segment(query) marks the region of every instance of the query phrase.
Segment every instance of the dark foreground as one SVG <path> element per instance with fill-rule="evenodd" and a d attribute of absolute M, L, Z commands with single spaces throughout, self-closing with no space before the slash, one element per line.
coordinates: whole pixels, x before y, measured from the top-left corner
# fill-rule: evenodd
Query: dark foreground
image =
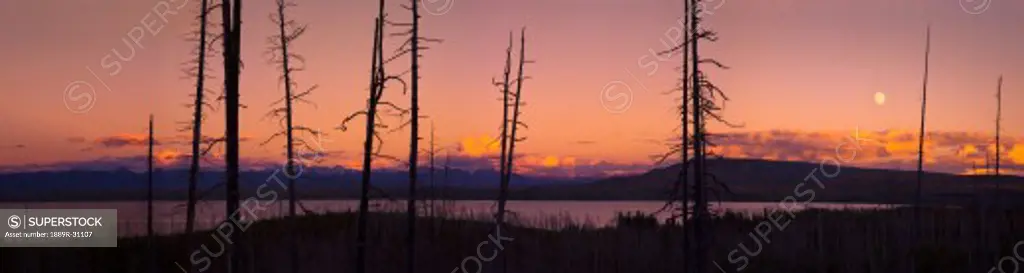
<path fill-rule="evenodd" d="M 1004 272 L 1015 272 L 1015 265 L 1024 263 L 1016 257 L 1024 254 L 1024 210 L 1003 210 L 935 209 L 923 211 L 921 244 L 913 246 L 912 210 L 869 211 L 805 211 L 791 215 L 784 212 L 769 214 L 770 219 L 728 215 L 715 219 L 711 227 L 714 232 L 711 272 L 911 272 L 911 261 L 917 260 L 916 272 L 989 272 L 1003 258 Z M 546 228 L 509 227 L 496 236 L 493 225 L 483 221 L 422 218 L 419 224 L 416 272 L 502 272 L 502 261 L 510 272 L 682 272 L 681 228 L 662 225 L 644 218 L 624 221 L 615 228 L 598 228 L 583 226 L 561 219 L 531 219 L 530 225 Z M 295 235 L 299 246 L 298 272 L 354 272 L 356 215 L 346 213 L 302 216 L 294 228 L 284 219 L 253 223 L 242 235 L 244 242 L 236 243 L 242 266 L 237 272 L 290 272 L 289 240 Z M 69 248 L 28 249 L 0 248 L 0 272 L 147 272 L 148 241 L 144 238 L 121 238 L 118 248 L 73 249 Z M 192 236 L 194 245 L 186 247 L 184 235 L 158 237 L 153 243 L 155 260 L 152 272 L 180 272 L 194 261 L 197 272 L 223 272 L 227 256 L 221 252 L 227 242 L 215 233 L 207 232 Z M 374 214 L 369 218 L 368 273 L 406 272 L 405 220 L 402 214 Z"/>

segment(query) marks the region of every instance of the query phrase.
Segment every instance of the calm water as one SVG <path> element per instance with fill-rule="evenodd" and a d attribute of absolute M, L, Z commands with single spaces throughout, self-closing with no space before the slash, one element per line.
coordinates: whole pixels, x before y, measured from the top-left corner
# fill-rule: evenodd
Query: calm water
<path fill-rule="evenodd" d="M 656 212 L 664 206 L 664 202 L 654 201 L 508 201 L 508 207 L 514 216 L 528 224 L 543 225 L 543 221 L 561 221 L 569 219 L 578 223 L 586 223 L 597 226 L 610 224 L 616 213 L 639 211 L 649 213 Z M 0 203 L 0 208 L 11 209 L 29 208 L 36 209 L 118 209 L 118 231 L 122 236 L 144 234 L 146 225 L 146 201 L 129 201 L 127 202 L 56 202 L 34 203 Z M 156 201 L 154 205 L 154 217 L 157 232 L 164 233 L 178 232 L 184 229 L 185 203 L 178 201 Z M 462 218 L 486 218 L 495 211 L 496 201 L 450 201 L 448 208 L 451 217 Z M 224 201 L 207 201 L 197 204 L 198 229 L 213 228 L 224 216 Z M 302 207 L 312 212 L 339 212 L 357 210 L 358 200 L 310 200 L 301 202 Z M 713 204 L 712 209 L 719 211 L 731 211 L 753 215 L 762 213 L 767 209 L 775 209 L 779 207 L 779 203 L 739 202 L 726 202 L 719 204 Z M 255 220 L 279 217 L 287 214 L 287 200 L 280 200 L 276 202 L 260 201 L 264 209 L 255 211 Z M 810 203 L 796 209 L 816 208 L 829 209 L 868 209 L 891 208 L 893 205 L 864 204 Z M 372 204 L 375 211 L 405 211 L 405 203 L 400 201 L 379 201 Z M 670 215 L 661 212 L 657 217 L 663 220 Z M 304 209 L 297 209 L 301 214 Z"/>

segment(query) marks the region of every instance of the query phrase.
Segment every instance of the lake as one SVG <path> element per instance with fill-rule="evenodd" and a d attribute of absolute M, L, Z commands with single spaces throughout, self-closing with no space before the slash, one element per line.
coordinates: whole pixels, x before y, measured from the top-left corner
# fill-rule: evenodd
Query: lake
<path fill-rule="evenodd" d="M 512 215 L 528 225 L 543 225 L 544 220 L 559 221 L 570 220 L 595 226 L 610 225 L 616 213 L 639 211 L 652 214 L 663 207 L 665 203 L 658 201 L 524 201 L 512 200 L 507 205 Z M 118 213 L 118 233 L 122 236 L 140 235 L 145 233 L 146 225 L 146 201 L 126 201 L 124 202 L 50 202 L 28 203 L 0 203 L 1 209 L 116 209 Z M 172 233 L 184 230 L 185 203 L 181 201 L 155 201 L 154 206 L 154 215 L 156 231 L 160 233 Z M 448 201 L 449 217 L 481 219 L 488 218 L 496 208 L 496 202 L 489 200 L 475 201 Z M 224 201 L 201 201 L 197 206 L 197 229 L 208 229 L 217 225 L 224 217 Z M 334 212 L 355 211 L 358 207 L 358 200 L 305 200 L 300 202 L 302 206 L 298 211 L 303 214 L 303 209 L 314 212 Z M 752 215 L 762 214 L 767 210 L 774 210 L 780 207 L 779 203 L 761 202 L 725 202 L 711 204 L 714 211 L 729 211 Z M 812 202 L 793 208 L 797 210 L 810 208 L 827 209 L 884 209 L 891 208 L 895 205 L 873 204 L 823 203 Z M 274 218 L 287 214 L 287 200 L 278 200 L 274 202 L 261 200 L 265 209 L 255 211 L 255 220 Z M 373 211 L 405 211 L 405 202 L 375 200 L 372 204 Z M 665 212 L 656 215 L 661 221 L 670 216 Z M 424 209 L 420 214 L 428 214 L 430 210 Z"/>

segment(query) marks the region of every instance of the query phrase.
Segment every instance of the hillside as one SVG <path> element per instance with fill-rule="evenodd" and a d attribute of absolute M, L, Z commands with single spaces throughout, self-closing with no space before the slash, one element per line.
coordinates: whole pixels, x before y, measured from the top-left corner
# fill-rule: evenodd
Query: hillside
<path fill-rule="evenodd" d="M 731 189 L 732 195 L 724 192 L 720 195 L 722 201 L 778 201 L 789 196 L 799 197 L 799 201 L 811 198 L 807 191 L 813 191 L 814 201 L 882 203 L 912 203 L 916 182 L 916 171 L 906 171 L 856 168 L 844 165 L 836 172 L 833 166 L 825 165 L 831 178 L 818 171 L 819 163 L 734 159 L 707 160 L 708 170 Z M 668 167 L 655 169 L 643 174 L 609 178 L 585 184 L 575 185 L 557 185 L 536 187 L 518 192 L 515 197 L 525 199 L 553 199 L 566 196 L 573 196 L 577 199 L 614 200 L 663 200 L 681 170 L 679 164 Z M 927 202 L 949 203 L 970 202 L 976 195 L 990 200 L 995 197 L 996 182 L 998 182 L 1004 202 L 1024 199 L 1024 178 L 1018 177 L 964 176 L 939 173 L 925 173 L 923 177 L 922 195 Z M 814 178 L 808 178 L 812 173 L 822 184 L 815 183 Z"/>
<path fill-rule="evenodd" d="M 905 171 L 855 168 L 844 165 L 837 173 L 831 166 L 827 166 L 831 179 L 818 171 L 818 163 L 733 159 L 708 160 L 708 170 L 729 187 L 731 193 L 722 190 L 715 199 L 725 201 L 778 201 L 790 196 L 802 200 L 869 203 L 908 203 L 913 201 L 916 177 L 915 171 Z M 0 174 L 0 202 L 59 201 L 140 200 L 145 196 L 145 175 L 125 170 L 109 171 L 71 171 Z M 654 169 L 642 174 L 597 179 L 591 178 L 557 178 L 514 176 L 510 199 L 539 200 L 664 200 L 680 170 L 679 165 Z M 938 173 L 925 173 L 923 185 L 923 195 L 926 202 L 939 203 L 975 202 L 975 196 L 990 202 L 996 199 L 996 183 L 1000 188 L 1002 202 L 1024 199 L 1024 177 L 963 176 Z M 298 192 L 302 199 L 358 199 L 359 172 L 338 168 L 309 168 L 300 176 Z M 450 170 L 447 183 L 441 170 L 435 174 L 434 187 L 438 197 L 450 199 L 492 199 L 496 197 L 497 173 L 492 170 Z M 374 198 L 402 198 L 405 191 L 406 172 L 391 170 L 374 171 Z M 156 174 L 157 199 L 185 199 L 186 170 L 166 170 Z M 242 175 L 243 195 L 253 195 L 259 185 L 281 187 L 270 178 L 274 176 L 273 170 L 246 171 Z M 223 196 L 219 181 L 223 180 L 221 172 L 203 172 L 200 188 L 204 199 L 218 199 Z M 430 176 L 425 172 L 421 177 L 424 196 L 430 196 Z M 820 185 L 807 177 L 812 173 L 821 181 Z"/>

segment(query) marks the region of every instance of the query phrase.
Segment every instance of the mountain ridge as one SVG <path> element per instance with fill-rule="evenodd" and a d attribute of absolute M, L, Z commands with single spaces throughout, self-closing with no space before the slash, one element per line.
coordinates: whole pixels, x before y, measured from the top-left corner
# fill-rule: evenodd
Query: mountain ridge
<path fill-rule="evenodd" d="M 911 202 L 916 179 L 916 171 L 875 169 L 841 166 L 826 173 L 821 171 L 822 164 L 802 162 L 749 159 L 708 159 L 708 171 L 728 186 L 729 190 L 717 190 L 715 199 L 725 201 L 776 201 L 813 189 L 815 200 L 839 202 L 905 203 Z M 68 170 L 0 174 L 0 202 L 140 200 L 145 196 L 145 174 L 123 169 L 108 171 Z M 666 200 L 680 169 L 680 164 L 654 168 L 644 173 L 606 177 L 559 178 L 516 175 L 511 183 L 510 199 L 529 200 Z M 961 203 L 980 199 L 1024 200 L 1024 178 L 1012 176 L 970 176 L 925 172 L 923 191 L 925 202 L 942 203 Z M 454 199 L 493 199 L 496 195 L 498 171 L 488 169 L 476 170 L 449 169 L 449 180 L 445 183 L 443 168 L 435 172 L 432 193 L 429 170 L 420 175 L 423 197 Z M 297 192 L 302 199 L 357 199 L 360 172 L 339 167 L 312 167 L 304 170 L 299 179 Z M 155 173 L 156 198 L 163 200 L 182 200 L 185 196 L 187 169 L 169 169 Z M 376 170 L 373 175 L 376 198 L 404 198 L 407 175 L 403 170 Z M 275 185 L 274 178 L 285 180 L 284 174 L 274 169 L 244 171 L 241 175 L 243 195 L 254 196 L 256 188 L 263 184 Z M 217 187 L 224 175 L 216 171 L 202 172 L 199 187 L 204 199 L 220 199 L 222 188 Z M 997 182 L 1001 186 L 998 194 L 995 189 Z"/>

